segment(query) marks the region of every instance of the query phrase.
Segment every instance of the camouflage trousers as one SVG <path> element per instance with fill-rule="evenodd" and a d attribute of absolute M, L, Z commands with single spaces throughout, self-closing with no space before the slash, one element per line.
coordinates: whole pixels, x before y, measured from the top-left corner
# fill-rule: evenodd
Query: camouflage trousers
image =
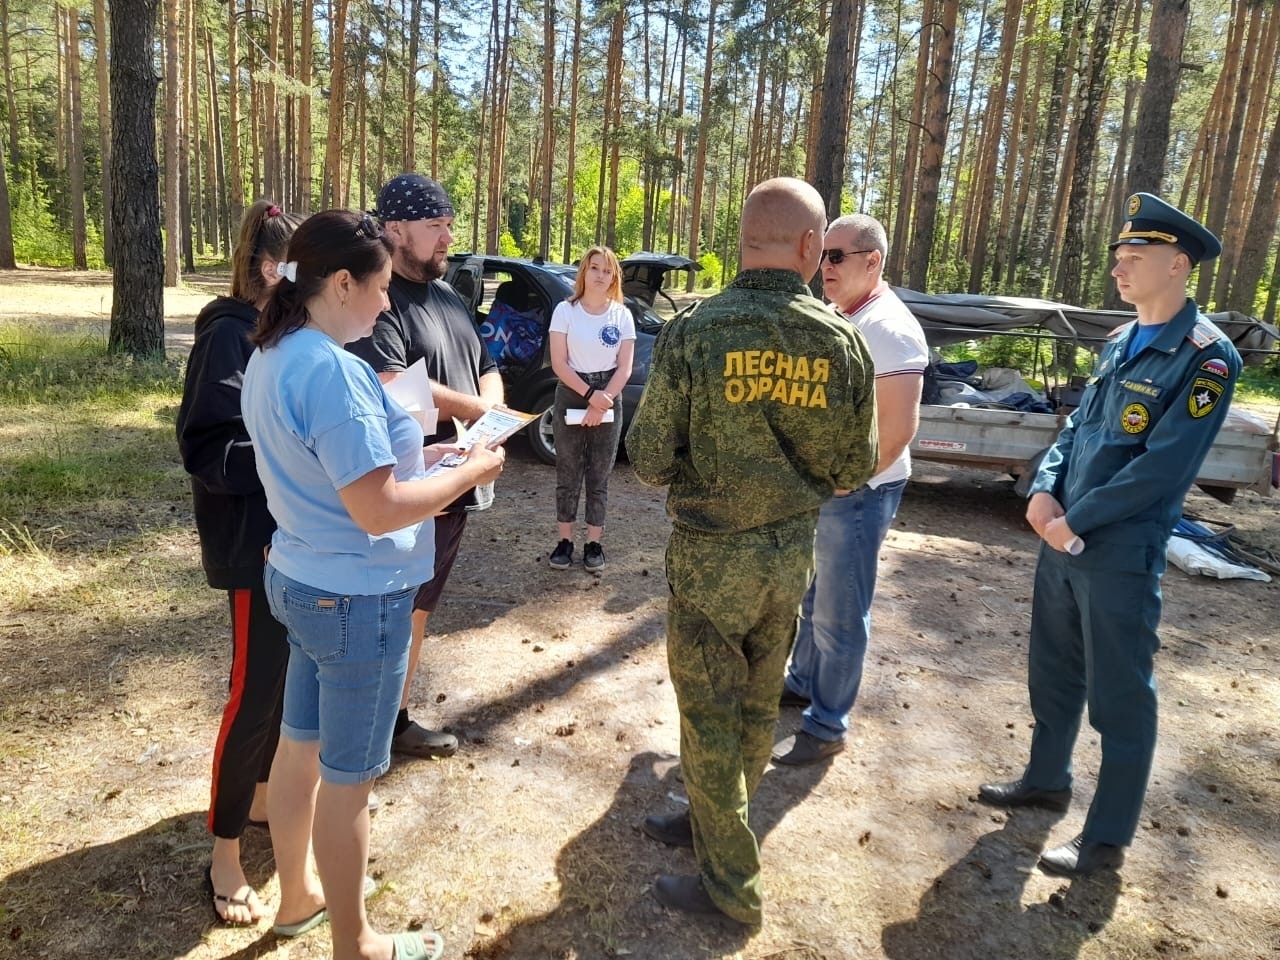
<path fill-rule="evenodd" d="M 728 916 L 755 925 L 762 920 L 760 855 L 756 839 L 748 824 L 748 805 L 770 758 L 786 661 L 795 635 L 799 607 L 812 575 L 816 513 L 739 534 L 709 535 L 676 527 L 666 550 L 666 572 L 671 591 L 667 621 L 668 664 L 678 703 L 681 725 L 681 765 L 689 799 L 695 851 L 703 884 L 713 900 Z"/>

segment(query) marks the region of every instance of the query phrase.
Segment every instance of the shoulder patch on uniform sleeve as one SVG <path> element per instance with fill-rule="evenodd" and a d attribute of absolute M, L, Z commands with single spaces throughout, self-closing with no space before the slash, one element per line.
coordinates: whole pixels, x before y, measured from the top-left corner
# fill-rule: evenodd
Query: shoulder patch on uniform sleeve
<path fill-rule="evenodd" d="M 1219 340 L 1222 335 L 1214 326 L 1202 320 L 1197 322 L 1187 335 L 1187 339 L 1191 341 L 1197 348 L 1202 350 Z"/>
<path fill-rule="evenodd" d="M 1223 384 L 1203 377 L 1197 377 L 1194 381 L 1188 399 L 1188 410 L 1191 417 L 1196 418 L 1201 418 L 1209 414 L 1215 407 L 1223 392 Z"/>
<path fill-rule="evenodd" d="M 1230 374 L 1228 365 L 1221 359 L 1214 358 L 1205 361 L 1199 369 L 1206 372 L 1225 379 L 1229 378 Z"/>

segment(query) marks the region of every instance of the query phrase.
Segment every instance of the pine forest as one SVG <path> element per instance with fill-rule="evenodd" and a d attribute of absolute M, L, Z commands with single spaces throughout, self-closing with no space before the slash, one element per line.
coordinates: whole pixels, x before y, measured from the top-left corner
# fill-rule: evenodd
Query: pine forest
<path fill-rule="evenodd" d="M 373 207 L 380 182 L 405 169 L 429 174 L 445 184 L 458 211 L 455 248 L 570 261 L 593 242 L 604 242 L 624 254 L 644 249 L 685 253 L 703 261 L 699 282 L 724 283 L 735 271 L 738 215 L 747 189 L 774 174 L 803 177 L 818 186 L 832 212 L 870 212 L 889 228 L 889 279 L 915 289 L 1046 296 L 1086 306 L 1112 305 L 1107 248 L 1131 191 L 1155 191 L 1223 237 L 1225 253 L 1192 277 L 1198 302 L 1275 321 L 1280 283 L 1280 2 L 1271 0 L 929 0 L 670 0 L 492 0 L 486 5 L 444 0 L 95 0 L 90 7 L 43 0 L 0 0 L 4 92 L 0 109 L 0 264 L 115 265 L 114 234 L 153 218 L 166 285 L 210 261 L 225 260 L 242 210 L 260 196 L 296 211 Z"/>

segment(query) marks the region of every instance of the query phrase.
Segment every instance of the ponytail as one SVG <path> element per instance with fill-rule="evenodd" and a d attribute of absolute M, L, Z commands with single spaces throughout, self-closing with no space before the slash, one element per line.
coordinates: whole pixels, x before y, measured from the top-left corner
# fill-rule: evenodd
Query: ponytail
<path fill-rule="evenodd" d="M 383 269 L 390 257 L 391 243 L 374 220 L 368 216 L 345 210 L 329 210 L 314 215 L 304 221 L 293 234 L 288 243 L 287 264 L 295 279 L 281 279 L 259 316 L 256 331 L 249 339 L 255 346 L 265 349 L 277 345 L 285 335 L 305 325 L 310 317 L 307 304 L 323 293 L 325 282 L 332 274 L 345 268 L 359 284 Z"/>
<path fill-rule="evenodd" d="M 259 199 L 245 212 L 232 258 L 231 296 L 244 302 L 256 304 L 267 292 L 268 286 L 260 273 L 263 260 L 283 258 L 291 236 L 304 218 L 296 214 L 284 212 L 270 200 Z"/>

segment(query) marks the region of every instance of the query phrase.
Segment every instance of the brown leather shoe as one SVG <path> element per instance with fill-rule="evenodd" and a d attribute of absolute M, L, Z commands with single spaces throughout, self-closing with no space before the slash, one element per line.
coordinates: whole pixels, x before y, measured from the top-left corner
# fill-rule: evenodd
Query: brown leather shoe
<path fill-rule="evenodd" d="M 669 846 L 693 848 L 693 840 L 690 813 L 685 812 L 668 815 L 647 816 L 642 823 L 641 829 L 648 836 Z"/>
<path fill-rule="evenodd" d="M 978 791 L 979 798 L 989 804 L 1008 807 L 1021 806 L 1040 807 L 1061 812 L 1066 811 L 1070 803 L 1072 792 L 1070 788 L 1062 790 L 1045 790 L 1027 785 L 1022 779 L 1010 782 L 981 784 Z"/>
<path fill-rule="evenodd" d="M 1077 836 L 1068 843 L 1042 853 L 1038 865 L 1044 872 L 1058 876 L 1075 877 L 1085 876 L 1100 870 L 1116 870 L 1124 863 L 1125 847 L 1083 840 L 1083 836 Z"/>

